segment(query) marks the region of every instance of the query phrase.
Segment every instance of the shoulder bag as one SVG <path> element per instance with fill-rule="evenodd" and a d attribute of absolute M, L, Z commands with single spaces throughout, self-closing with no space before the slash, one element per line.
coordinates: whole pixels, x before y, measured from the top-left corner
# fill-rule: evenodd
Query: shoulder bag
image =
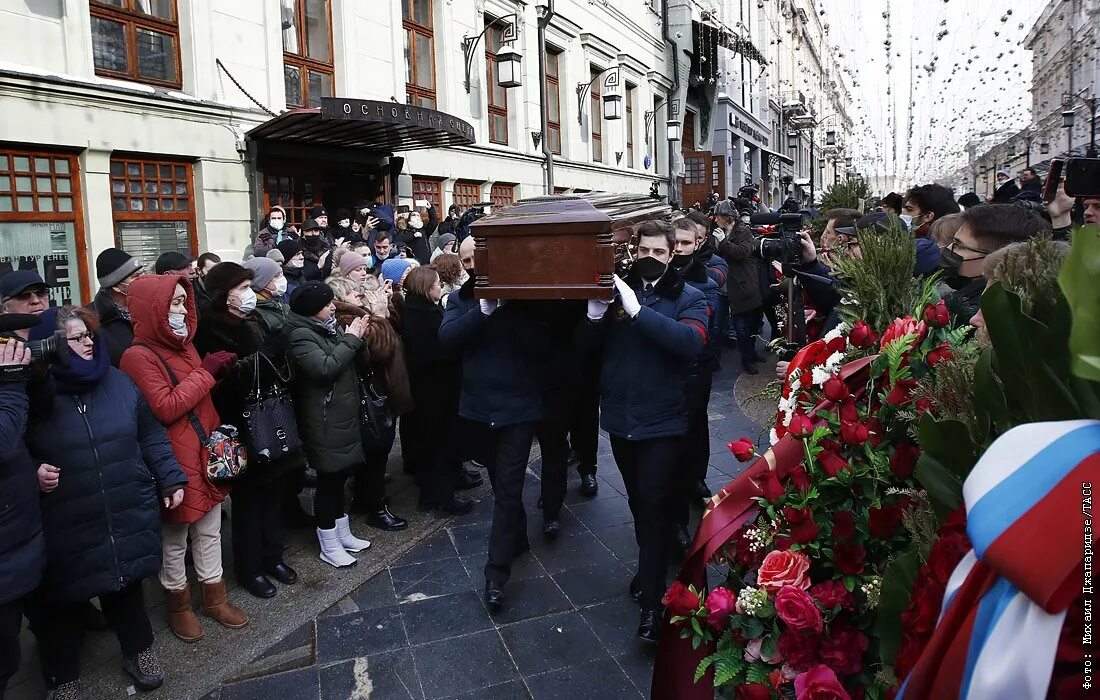
<path fill-rule="evenodd" d="M 371 369 L 365 368 L 366 377 L 360 377 L 359 384 L 360 406 L 360 421 L 364 447 L 369 451 L 389 451 L 392 447 L 396 434 L 396 419 L 389 405 L 388 396 L 378 392 L 374 385 L 374 375 Z"/>
<path fill-rule="evenodd" d="M 245 437 L 250 455 L 261 462 L 270 461 L 297 454 L 302 450 L 302 443 L 299 435 L 293 403 L 286 387 L 290 380 L 289 374 L 285 377 L 263 352 L 258 352 L 253 355 L 254 373 L 253 389 L 245 399 L 243 414 Z M 261 363 L 267 363 L 277 380 L 265 391 L 261 384 Z"/>

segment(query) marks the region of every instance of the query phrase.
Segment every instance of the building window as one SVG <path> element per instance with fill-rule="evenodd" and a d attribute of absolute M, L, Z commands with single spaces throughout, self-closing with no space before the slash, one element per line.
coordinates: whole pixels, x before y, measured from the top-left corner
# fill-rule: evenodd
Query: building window
<path fill-rule="evenodd" d="M 684 185 L 707 185 L 710 181 L 708 170 L 708 159 L 701 156 L 689 156 L 684 158 L 685 168 Z"/>
<path fill-rule="evenodd" d="M 592 67 L 591 72 L 592 85 L 590 91 L 590 111 L 592 154 L 593 162 L 603 162 L 602 123 L 602 105 L 599 76 L 601 71 Z"/>
<path fill-rule="evenodd" d="M 87 258 L 83 235 L 83 216 L 79 184 L 77 156 L 61 152 L 12 150 L 0 148 L 0 277 L 13 270 L 28 269 L 37 271 L 49 287 L 50 305 L 86 304 L 87 276 L 81 266 Z"/>
<path fill-rule="evenodd" d="M 562 152 L 560 93 L 560 57 L 561 53 L 547 49 L 546 64 L 548 101 L 547 112 L 548 132 L 545 136 L 550 151 L 559 156 Z"/>
<path fill-rule="evenodd" d="M 291 107 L 320 107 L 320 98 L 333 96 L 334 74 L 329 0 L 281 0 L 282 31 L 284 55 L 284 77 L 287 105 Z"/>
<path fill-rule="evenodd" d="M 626 91 L 626 148 L 627 168 L 635 168 L 634 157 L 634 104 L 635 86 L 628 85 Z"/>
<path fill-rule="evenodd" d="M 414 177 L 412 183 L 414 200 L 426 200 L 439 212 L 442 208 L 442 189 L 441 182 L 437 180 L 418 178 Z"/>
<path fill-rule="evenodd" d="M 515 197 L 515 185 L 509 184 L 493 184 L 491 188 L 490 199 L 494 206 L 501 207 L 514 203 Z"/>
<path fill-rule="evenodd" d="M 192 181 L 192 168 L 189 163 L 135 158 L 112 158 L 110 169 L 116 245 L 151 268 L 161 253 L 173 251 L 194 255 L 197 251 L 195 232 Z"/>
<path fill-rule="evenodd" d="M 482 202 L 481 193 L 481 187 L 479 183 L 466 181 L 457 181 L 454 186 L 453 193 L 453 203 L 465 209 Z"/>
<path fill-rule="evenodd" d="M 90 4 L 93 59 L 96 74 L 176 88 L 182 87 L 179 68 L 179 33 L 176 0 L 92 0 Z"/>
<path fill-rule="evenodd" d="M 404 51 L 406 67 L 407 103 L 434 109 L 436 105 L 434 46 L 433 0 L 401 0 L 403 7 L 403 26 L 405 33 Z"/>
<path fill-rule="evenodd" d="M 270 174 L 265 177 L 265 212 L 275 205 L 283 207 L 287 213 L 287 225 L 302 225 L 309 216 L 309 212 L 315 204 L 321 200 L 320 186 L 310 177 Z"/>
<path fill-rule="evenodd" d="M 491 26 L 486 33 L 486 44 L 487 82 L 486 89 L 489 93 L 488 102 L 489 138 L 490 142 L 504 145 L 508 145 L 508 116 L 507 89 L 497 85 L 496 53 L 504 45 L 504 27 Z"/>

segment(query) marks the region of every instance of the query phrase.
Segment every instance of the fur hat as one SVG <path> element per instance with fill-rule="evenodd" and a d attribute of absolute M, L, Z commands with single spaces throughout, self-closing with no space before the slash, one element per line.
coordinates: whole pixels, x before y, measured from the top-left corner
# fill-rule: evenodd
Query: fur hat
<path fill-rule="evenodd" d="M 235 262 L 223 262 L 217 264 L 208 271 L 204 280 L 205 287 L 210 297 L 210 308 L 224 308 L 229 290 L 246 281 L 251 281 L 253 277 L 253 271 Z"/>

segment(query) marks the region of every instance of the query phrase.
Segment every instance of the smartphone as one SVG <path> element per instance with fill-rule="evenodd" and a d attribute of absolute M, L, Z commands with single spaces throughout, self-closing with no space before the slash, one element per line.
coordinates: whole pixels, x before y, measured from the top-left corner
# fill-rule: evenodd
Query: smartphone
<path fill-rule="evenodd" d="M 430 203 L 427 200 L 421 199 L 414 202 L 415 206 L 426 209 L 430 207 Z"/>
<path fill-rule="evenodd" d="M 1045 183 L 1043 191 L 1043 201 L 1049 203 L 1056 199 L 1058 186 L 1060 182 L 1065 161 L 1061 159 L 1053 159 Z"/>
<path fill-rule="evenodd" d="M 1065 161 L 1065 191 L 1068 196 L 1075 197 L 1094 197 L 1100 195 L 1100 159 L 1094 158 L 1072 158 Z"/>

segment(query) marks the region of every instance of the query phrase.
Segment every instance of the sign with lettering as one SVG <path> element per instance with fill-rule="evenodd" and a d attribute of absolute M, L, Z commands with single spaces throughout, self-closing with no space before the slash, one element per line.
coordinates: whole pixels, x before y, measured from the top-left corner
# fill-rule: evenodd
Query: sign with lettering
<path fill-rule="evenodd" d="M 361 121 L 433 129 L 457 135 L 472 143 L 475 139 L 474 127 L 462 119 L 431 109 L 398 103 L 334 97 L 321 98 L 321 115 L 326 118 Z"/>
<path fill-rule="evenodd" d="M 730 125 L 743 134 L 749 137 L 759 143 L 766 146 L 768 141 L 767 135 L 757 130 L 738 116 L 731 113 L 729 116 Z"/>

